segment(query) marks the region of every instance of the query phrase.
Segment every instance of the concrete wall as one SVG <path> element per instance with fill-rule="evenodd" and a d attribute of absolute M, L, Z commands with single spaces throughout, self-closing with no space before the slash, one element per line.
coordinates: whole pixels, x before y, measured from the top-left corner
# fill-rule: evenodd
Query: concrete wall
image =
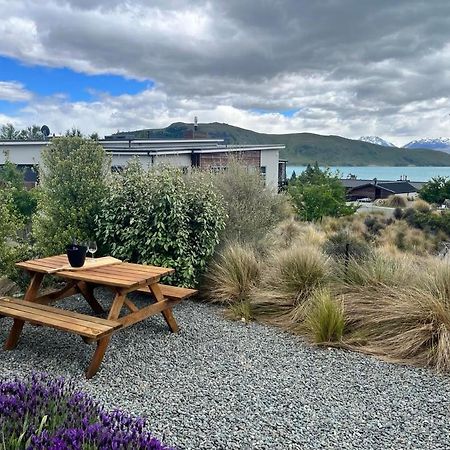
<path fill-rule="evenodd" d="M 0 165 L 4 164 L 6 159 L 8 159 L 15 164 L 22 165 L 34 165 L 40 163 L 41 156 L 41 152 L 44 147 L 47 143 L 46 142 L 38 143 L 29 143 L 21 142 L 19 143 L 0 143 Z"/>

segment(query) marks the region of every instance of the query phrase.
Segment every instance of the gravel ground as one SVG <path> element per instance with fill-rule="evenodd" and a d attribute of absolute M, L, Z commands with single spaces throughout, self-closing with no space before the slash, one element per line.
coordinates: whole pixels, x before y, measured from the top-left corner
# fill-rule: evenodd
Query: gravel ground
<path fill-rule="evenodd" d="M 299 339 L 267 326 L 226 321 L 218 307 L 188 301 L 176 307 L 175 314 L 182 331 L 177 335 L 171 334 L 160 316 L 152 318 L 114 335 L 99 374 L 88 382 L 82 376 L 92 354 L 93 346 L 83 345 L 79 337 L 40 327 L 26 326 L 17 350 L 10 352 L 0 351 L 0 378 L 15 374 L 24 375 L 35 369 L 73 378 L 84 388 L 111 407 L 119 407 L 138 415 L 146 416 L 156 436 L 181 449 L 421 449 L 450 449 L 450 378 L 438 376 L 430 371 L 385 363 L 363 355 L 331 349 L 318 349 L 307 346 Z M 80 299 L 70 298 L 60 304 L 66 308 L 78 304 L 77 311 L 89 312 Z M 10 319 L 1 319 L 0 324 L 0 339 L 4 341 L 11 323 Z M 100 293 L 103 302 L 108 299 L 106 293 Z"/>

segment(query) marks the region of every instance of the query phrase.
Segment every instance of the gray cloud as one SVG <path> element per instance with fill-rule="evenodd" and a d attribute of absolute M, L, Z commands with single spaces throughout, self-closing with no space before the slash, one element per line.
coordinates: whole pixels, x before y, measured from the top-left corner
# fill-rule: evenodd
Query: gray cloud
<path fill-rule="evenodd" d="M 445 0 L 422 1 L 416 0 L 325 0 L 318 2 L 303 0 L 244 1 L 240 0 L 190 2 L 181 0 L 152 1 L 98 0 L 53 0 L 8 2 L 0 0 L 4 16 L 0 25 L 0 53 L 18 58 L 25 62 L 67 67 L 87 73 L 114 73 L 134 78 L 155 80 L 156 90 L 136 96 L 104 97 L 91 104 L 69 104 L 55 97 L 45 100 L 58 109 L 63 108 L 68 116 L 81 120 L 75 111 L 101 111 L 105 118 L 99 128 L 111 121 L 111 129 L 138 126 L 142 121 L 134 115 L 145 111 L 147 127 L 160 122 L 159 118 L 187 120 L 200 111 L 204 116 L 232 122 L 244 126 L 266 126 L 275 131 L 310 131 L 354 136 L 375 133 L 394 140 L 424 135 L 448 134 L 448 124 L 450 75 L 450 3 Z M 158 117 L 148 113 L 140 100 L 153 101 Z M 276 112 L 293 108 L 300 111 L 290 119 Z M 28 119 L 40 106 L 32 104 L 22 112 Z M 121 113 L 118 104 L 129 106 L 128 113 Z"/>

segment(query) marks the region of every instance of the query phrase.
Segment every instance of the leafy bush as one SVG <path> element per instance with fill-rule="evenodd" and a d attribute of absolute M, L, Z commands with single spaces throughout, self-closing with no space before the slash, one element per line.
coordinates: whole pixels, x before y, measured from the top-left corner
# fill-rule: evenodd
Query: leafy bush
<path fill-rule="evenodd" d="M 450 178 L 446 177 L 439 176 L 433 178 L 429 181 L 420 189 L 419 194 L 420 198 L 424 200 L 429 203 L 437 204 L 441 204 L 445 202 L 445 200 L 450 199 Z"/>
<path fill-rule="evenodd" d="M 319 344 L 335 342 L 340 342 L 343 336 L 345 324 L 344 312 L 342 302 L 332 297 L 328 290 L 318 290 L 312 297 L 309 304 L 304 323 L 304 328 L 306 333 L 315 343 Z"/>
<path fill-rule="evenodd" d="M 118 410 L 109 412 L 89 396 L 76 390 L 74 384 L 60 379 L 52 379 L 47 376 L 35 374 L 24 380 L 16 379 L 0 381 L 0 448 L 14 450 L 30 449 L 41 450 L 56 449 L 63 450 L 121 448 L 128 448 L 148 450 L 171 450 L 149 434 L 145 419 L 132 417 Z"/>
<path fill-rule="evenodd" d="M 42 163 L 40 167 L 41 191 L 38 201 L 38 210 L 34 217 L 33 224 L 33 231 L 38 252 L 42 255 L 48 255 L 62 253 L 74 237 L 84 241 L 91 239 L 95 234 L 95 216 L 99 213 L 101 204 L 106 192 L 106 181 L 110 173 L 110 163 L 101 145 L 91 140 L 78 137 L 62 137 L 53 139 L 50 145 L 42 151 Z"/>
<path fill-rule="evenodd" d="M 214 191 L 210 175 L 200 172 L 193 172 L 185 176 L 180 169 L 165 167 L 153 168 L 147 171 L 136 161 L 132 161 L 122 174 L 116 174 L 112 180 L 98 216 L 98 239 L 102 245 L 104 251 L 118 258 L 138 263 L 150 264 L 174 268 L 177 272 L 168 280 L 178 285 L 191 286 L 197 283 L 219 241 L 219 234 L 224 228 L 225 215 L 221 197 Z"/>
<path fill-rule="evenodd" d="M 440 231 L 444 233 L 448 236 L 450 236 L 450 212 L 436 212 L 434 211 L 422 212 L 413 208 L 409 208 L 404 211 L 403 219 L 411 226 L 430 232 L 436 233 Z"/>
<path fill-rule="evenodd" d="M 37 193 L 36 189 L 29 190 L 25 188 L 24 181 L 24 175 L 18 170 L 17 166 L 8 160 L 6 160 L 2 168 L 0 166 L 0 184 L 7 188 L 11 193 L 14 208 L 17 214 L 20 215 L 24 222 L 30 221 L 32 216 L 36 210 L 37 204 Z"/>
<path fill-rule="evenodd" d="M 284 194 L 279 194 L 274 190 L 265 186 L 264 181 L 259 173 L 250 171 L 236 160 L 230 160 L 227 170 L 218 174 L 214 178 L 214 184 L 219 194 L 223 197 L 227 216 L 226 226 L 221 235 L 222 243 L 238 241 L 245 243 L 255 243 L 268 233 L 277 223 L 293 214 L 288 197 Z"/>
<path fill-rule="evenodd" d="M 248 301 L 250 292 L 255 286 L 260 274 L 260 264 L 253 249 L 248 245 L 236 243 L 232 243 L 227 245 L 215 258 L 213 262 L 209 265 L 208 270 L 205 276 L 205 285 L 203 290 L 206 296 L 210 301 L 233 304 Z"/>
<path fill-rule="evenodd" d="M 5 188 L 0 188 L 0 258 L 0 274 L 9 274 L 14 263 L 16 250 L 15 246 L 18 238 L 18 233 L 22 225 L 18 217 L 14 213 L 14 207 L 12 197 L 10 191 Z"/>
<path fill-rule="evenodd" d="M 313 221 L 320 220 L 326 216 L 338 217 L 353 214 L 356 209 L 346 204 L 345 189 L 339 179 L 338 174 L 331 174 L 330 169 L 321 170 L 317 164 L 313 166 L 308 165 L 304 172 L 295 179 L 290 181 L 288 188 L 288 192 L 292 198 L 299 216 L 302 220 Z"/>
<path fill-rule="evenodd" d="M 366 258 L 370 252 L 370 246 L 365 242 L 344 231 L 341 231 L 330 236 L 324 245 L 324 251 L 331 256 L 338 259 L 352 258 L 357 260 Z"/>

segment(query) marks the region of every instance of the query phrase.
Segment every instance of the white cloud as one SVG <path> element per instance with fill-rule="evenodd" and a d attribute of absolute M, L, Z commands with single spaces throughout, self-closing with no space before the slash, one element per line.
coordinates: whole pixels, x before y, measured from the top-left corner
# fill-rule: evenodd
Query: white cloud
<path fill-rule="evenodd" d="M 28 96 L 29 105 L 12 118 L 25 124 L 47 122 L 56 132 L 75 126 L 87 131 L 112 132 L 118 129 L 163 126 L 177 120 L 189 121 L 197 114 L 201 121 L 227 122 L 265 132 L 312 132 L 343 135 L 356 138 L 361 135 L 376 134 L 400 144 L 416 137 L 449 135 L 450 49 L 450 3 L 445 0 L 433 0 L 432 5 L 421 0 L 314 2 L 307 0 L 284 0 L 268 2 L 233 0 L 201 0 L 194 2 L 183 0 L 128 1 L 122 0 L 43 0 L 39 2 L 24 0 L 12 2 L 0 0 L 3 16 L 0 22 L 0 54 L 17 58 L 27 63 L 69 68 L 89 74 L 112 73 L 143 80 L 155 80 L 156 86 L 137 95 L 101 96 L 90 102 L 70 102 L 62 97 L 32 98 L 23 86 L 18 86 L 17 95 Z M 293 117 L 285 117 L 277 111 L 299 110 Z"/>
<path fill-rule="evenodd" d="M 31 92 L 25 89 L 22 84 L 14 81 L 0 81 L 0 100 L 4 100 L 10 102 L 19 102 L 31 100 L 32 96 Z"/>

